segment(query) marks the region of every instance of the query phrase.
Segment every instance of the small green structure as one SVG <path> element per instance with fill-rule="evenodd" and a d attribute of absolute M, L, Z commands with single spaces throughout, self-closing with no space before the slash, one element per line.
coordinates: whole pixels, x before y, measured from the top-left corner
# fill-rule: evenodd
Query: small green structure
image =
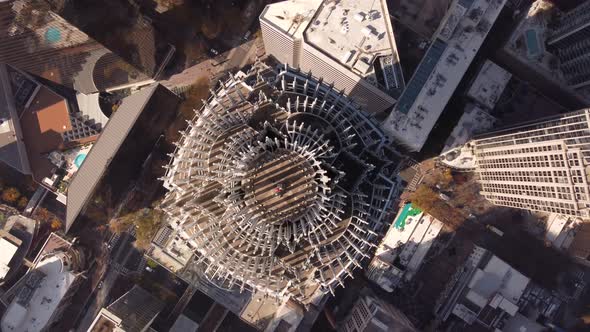
<path fill-rule="evenodd" d="M 411 203 L 407 203 L 404 207 L 396 220 L 395 219 L 394 226 L 395 228 L 401 230 L 405 227 L 407 217 L 410 216 L 415 216 L 423 212 L 419 209 L 415 207 L 413 207 Z"/>

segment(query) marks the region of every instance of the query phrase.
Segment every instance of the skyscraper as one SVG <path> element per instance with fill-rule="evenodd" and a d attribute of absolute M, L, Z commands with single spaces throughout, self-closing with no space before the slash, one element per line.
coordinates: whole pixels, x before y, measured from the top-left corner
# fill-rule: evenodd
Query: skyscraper
<path fill-rule="evenodd" d="M 266 51 L 280 62 L 302 70 L 322 79 L 339 90 L 343 90 L 367 111 L 372 112 L 384 111 L 393 105 L 404 87 L 404 81 L 386 0 L 370 1 L 349 0 L 335 1 L 309 0 L 293 0 L 270 4 L 263 11 L 260 17 L 261 29 Z"/>
<path fill-rule="evenodd" d="M 590 1 L 585 1 L 584 3 L 560 16 L 554 34 L 549 38 L 547 44 L 554 50 L 558 57 L 560 62 L 560 68 L 565 77 L 567 84 L 576 90 L 583 89 L 590 89 Z"/>
<path fill-rule="evenodd" d="M 588 167 L 590 163 L 590 108 L 577 111 L 525 123 L 499 130 L 477 137 L 462 148 L 453 150 L 443 155 L 443 163 L 453 167 L 474 169 L 481 185 L 481 194 L 492 203 L 503 206 L 575 216 L 590 217 L 590 194 L 588 184 L 589 178 Z"/>
<path fill-rule="evenodd" d="M 157 50 L 154 29 L 142 16 L 130 17 L 132 28 L 125 30 L 125 35 L 111 26 L 101 30 L 113 36 L 109 39 L 102 38 L 106 43 L 110 40 L 109 49 L 78 27 L 83 12 L 77 8 L 73 2 L 43 0 L 33 1 L 15 0 L 0 3 L 0 62 L 9 64 L 20 69 L 74 89 L 83 93 L 91 93 L 151 80 L 159 71 L 159 65 L 156 59 Z M 85 26 L 86 31 L 93 30 Z"/>

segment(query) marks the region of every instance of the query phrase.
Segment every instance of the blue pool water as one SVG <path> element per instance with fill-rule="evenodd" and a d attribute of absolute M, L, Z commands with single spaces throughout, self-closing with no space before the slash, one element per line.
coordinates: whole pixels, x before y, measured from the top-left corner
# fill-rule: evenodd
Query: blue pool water
<path fill-rule="evenodd" d="M 542 52 L 537 36 L 537 32 L 533 29 L 529 29 L 525 31 L 525 38 L 528 55 L 531 57 L 535 57 L 539 56 L 543 53 Z"/>
<path fill-rule="evenodd" d="M 45 33 L 45 40 L 49 43 L 55 43 L 61 40 L 61 32 L 57 28 L 51 27 L 47 29 Z"/>
<path fill-rule="evenodd" d="M 74 160 L 74 164 L 79 168 L 86 157 L 86 154 L 78 154 Z"/>

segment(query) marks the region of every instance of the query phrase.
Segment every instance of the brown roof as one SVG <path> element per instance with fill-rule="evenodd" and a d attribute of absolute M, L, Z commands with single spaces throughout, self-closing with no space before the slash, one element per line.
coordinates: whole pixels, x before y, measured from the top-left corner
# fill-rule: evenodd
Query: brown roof
<path fill-rule="evenodd" d="M 40 86 L 39 90 L 31 104 L 23 113 L 20 119 L 24 140 L 34 177 L 38 182 L 47 176 L 51 176 L 51 172 L 54 167 L 45 155 L 52 151 L 63 148 L 63 142 L 62 133 L 71 129 L 71 124 L 69 115 L 67 102 L 65 98 L 55 93 L 45 86 Z"/>
<path fill-rule="evenodd" d="M 89 136 L 75 141 L 64 142 L 62 134 L 68 131 L 72 130 L 72 124 L 66 99 L 45 86 L 39 84 L 39 89 L 30 105 L 21 115 L 20 122 L 23 132 L 24 143 L 25 143 L 30 164 L 35 180 L 40 181 L 45 177 L 50 177 L 55 166 L 50 161 L 47 156 L 50 152 L 65 149 L 95 141 L 98 137 L 98 135 Z"/>

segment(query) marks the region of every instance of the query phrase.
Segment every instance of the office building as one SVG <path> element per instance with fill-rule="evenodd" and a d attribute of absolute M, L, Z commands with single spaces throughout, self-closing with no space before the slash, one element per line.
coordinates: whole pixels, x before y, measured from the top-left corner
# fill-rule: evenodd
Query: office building
<path fill-rule="evenodd" d="M 260 17 L 261 29 L 266 51 L 281 63 L 308 72 L 347 94 L 368 112 L 383 112 L 393 105 L 404 87 L 404 79 L 399 62 L 399 58 L 386 1 L 343 0 L 339 1 L 319 0 L 292 0 L 270 4 L 263 11 Z"/>
<path fill-rule="evenodd" d="M 105 308 L 101 310 L 87 331 L 88 332 L 146 332 L 157 316 L 164 307 L 164 303 L 156 297 L 135 284 L 133 288 Z"/>
<path fill-rule="evenodd" d="M 588 138 L 590 131 L 590 108 L 525 123 L 494 131 L 477 137 L 463 146 L 452 150 L 442 156 L 442 162 L 451 167 L 475 170 L 481 189 L 481 194 L 493 204 L 536 211 L 556 213 L 577 217 L 588 218 L 590 214 L 590 202 L 587 167 L 590 156 L 590 146 Z"/>
<path fill-rule="evenodd" d="M 124 31 L 109 31 L 111 49 L 105 46 L 78 27 L 89 22 L 82 18 L 84 10 L 79 8 L 74 2 L 45 0 L 35 1 L 16 0 L 0 2 L 0 63 L 9 64 L 19 69 L 63 85 L 85 94 L 153 82 L 152 78 L 156 76 L 165 63 L 156 60 L 157 43 L 153 26 L 140 15 L 136 18 L 129 18 L 134 28 Z M 103 21 L 100 26 L 102 31 L 108 17 L 102 17 Z M 107 42 L 107 38 L 100 38 Z M 118 28 L 110 25 L 112 29 Z M 96 21 L 96 10 L 94 16 Z"/>
<path fill-rule="evenodd" d="M 52 233 L 37 257 L 32 268 L 13 286 L 3 295 L 3 299 L 8 305 L 0 323 L 2 331 L 27 331 L 31 332 L 46 331 L 55 323 L 59 321 L 65 308 L 69 305 L 70 300 L 84 279 L 83 275 L 85 261 L 83 253 L 77 249 L 69 242 Z"/>
<path fill-rule="evenodd" d="M 349 98 L 306 73 L 281 65 L 275 70 L 257 62 L 248 72 L 232 75 L 216 89 L 182 136 L 163 179 L 168 192 L 161 207 L 166 212 L 174 245 L 185 244 L 193 253 L 183 262 L 177 260 L 183 278 L 196 285 L 201 278 L 231 292 L 249 291 L 280 303 L 289 298 L 304 304 L 324 294 L 333 292 L 370 254 L 375 245 L 371 241 L 385 228 L 387 212 L 392 210 L 403 186 L 397 174 L 405 159 L 389 147 L 389 141 L 373 118 L 358 108 Z M 162 245 L 161 251 L 169 251 L 172 257 L 180 250 Z"/>
<path fill-rule="evenodd" d="M 417 332 L 410 320 L 399 310 L 388 303 L 371 294 L 364 289 L 361 295 L 354 305 L 350 312 L 339 327 L 339 331 L 348 332 Z"/>
<path fill-rule="evenodd" d="M 503 8 L 507 0 L 455 0 L 436 33 L 428 49 L 390 115 L 384 122 L 384 130 L 403 146 L 411 151 L 421 151 L 436 123 L 458 86 Z"/>
<path fill-rule="evenodd" d="M 464 264 L 458 268 L 438 300 L 435 309 L 436 318 L 443 322 L 451 318 L 455 320 L 450 330 L 484 330 L 500 332 L 538 331 L 544 331 L 545 327 L 537 322 L 542 321 L 551 322 L 562 303 L 551 291 L 540 287 L 518 271 L 486 249 L 475 246 L 474 250 Z"/>
<path fill-rule="evenodd" d="M 565 78 L 567 84 L 575 90 L 581 90 L 590 91 L 590 1 L 585 1 L 584 3 L 559 16 L 557 26 L 547 41 L 547 45 L 552 49 L 559 59 L 559 67 Z"/>

